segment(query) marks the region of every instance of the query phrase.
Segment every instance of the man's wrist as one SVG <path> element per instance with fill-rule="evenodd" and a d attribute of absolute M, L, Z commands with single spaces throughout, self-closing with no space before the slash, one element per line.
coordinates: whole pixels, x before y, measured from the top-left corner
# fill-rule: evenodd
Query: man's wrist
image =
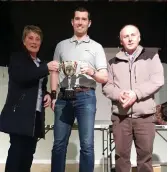
<path fill-rule="evenodd" d="M 56 94 L 57 94 L 56 90 L 52 90 L 50 94 L 52 100 L 55 99 L 56 99 Z"/>
<path fill-rule="evenodd" d="M 92 77 L 94 77 L 96 73 L 96 70 L 93 69 L 93 74 L 89 75 Z"/>

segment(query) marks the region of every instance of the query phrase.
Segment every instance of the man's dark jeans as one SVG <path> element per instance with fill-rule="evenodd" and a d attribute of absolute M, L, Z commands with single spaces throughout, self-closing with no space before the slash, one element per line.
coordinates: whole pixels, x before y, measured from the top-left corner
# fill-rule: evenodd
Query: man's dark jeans
<path fill-rule="evenodd" d="M 65 170 L 65 166 L 67 147 L 69 139 L 71 132 L 72 126 L 74 122 L 75 118 L 77 118 L 78 127 L 80 143 L 81 150 L 80 151 L 80 157 L 79 172 L 93 172 L 94 170 L 94 127 L 96 108 L 96 101 L 95 90 L 89 89 L 91 90 L 76 93 L 76 99 L 74 100 L 62 100 L 58 99 L 56 102 L 55 110 L 54 133 L 54 142 L 52 152 L 52 160 L 51 171 L 54 172 L 64 172 Z"/>

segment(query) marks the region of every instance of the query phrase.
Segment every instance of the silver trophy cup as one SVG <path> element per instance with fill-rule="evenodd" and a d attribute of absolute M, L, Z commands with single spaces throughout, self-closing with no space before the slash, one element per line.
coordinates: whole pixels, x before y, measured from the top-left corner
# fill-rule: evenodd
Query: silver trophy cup
<path fill-rule="evenodd" d="M 71 86 L 71 78 L 76 72 L 77 66 L 77 62 L 75 61 L 64 61 L 62 64 L 62 69 L 64 73 L 68 80 L 68 88 L 65 89 L 65 98 L 68 99 L 73 99 L 75 97 L 75 93 L 73 88 Z"/>

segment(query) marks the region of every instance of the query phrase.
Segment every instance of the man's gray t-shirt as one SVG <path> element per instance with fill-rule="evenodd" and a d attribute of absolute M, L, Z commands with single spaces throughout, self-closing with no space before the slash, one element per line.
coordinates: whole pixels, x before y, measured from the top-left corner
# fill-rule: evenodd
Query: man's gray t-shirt
<path fill-rule="evenodd" d="M 72 76 L 71 83 L 71 87 L 76 87 L 80 86 L 96 88 L 96 82 L 93 78 L 86 74 L 81 74 L 80 71 L 80 66 L 83 62 L 88 64 L 91 67 L 97 70 L 103 69 L 107 69 L 107 63 L 105 54 L 103 48 L 100 44 L 89 38 L 87 35 L 84 39 L 79 41 L 74 38 L 76 37 L 73 37 L 69 39 L 64 40 L 57 44 L 54 55 L 54 60 L 56 60 L 61 63 L 64 61 L 76 61 L 77 65 L 76 74 Z M 62 70 L 61 69 L 59 76 L 59 81 L 60 87 L 68 88 L 68 83 L 67 78 L 64 74 Z"/>

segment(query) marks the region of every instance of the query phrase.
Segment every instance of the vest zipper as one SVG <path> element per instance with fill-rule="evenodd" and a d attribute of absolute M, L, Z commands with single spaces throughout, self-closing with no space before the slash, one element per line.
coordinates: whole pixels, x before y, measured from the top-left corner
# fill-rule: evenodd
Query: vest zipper
<path fill-rule="evenodd" d="M 136 66 L 135 64 L 134 73 L 135 79 L 135 83 L 137 83 L 136 70 Z"/>
<path fill-rule="evenodd" d="M 129 59 L 129 64 L 130 78 L 130 88 L 132 91 L 132 73 L 131 75 L 132 67 L 132 63 Z M 131 119 L 132 117 L 133 110 L 131 105 L 131 107 Z"/>

